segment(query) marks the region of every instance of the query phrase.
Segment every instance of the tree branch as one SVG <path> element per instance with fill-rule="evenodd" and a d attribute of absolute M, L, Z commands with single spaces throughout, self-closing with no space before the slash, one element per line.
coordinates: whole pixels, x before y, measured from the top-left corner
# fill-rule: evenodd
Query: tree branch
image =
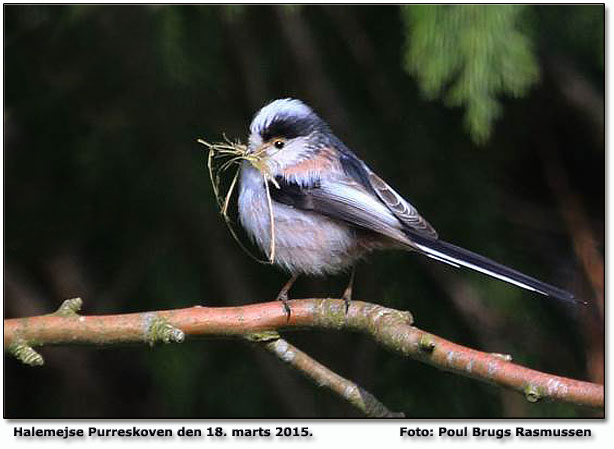
<path fill-rule="evenodd" d="M 335 373 L 283 339 L 275 332 L 267 332 L 265 333 L 251 334 L 248 339 L 262 342 L 265 349 L 300 372 L 319 386 L 328 389 L 342 398 L 367 416 L 372 417 L 390 417 L 394 418 L 405 417 L 403 413 L 390 411 L 370 393 L 355 383 Z"/>
<path fill-rule="evenodd" d="M 604 408 L 604 386 L 544 373 L 511 363 L 508 357 L 482 352 L 461 346 L 412 326 L 411 314 L 360 301 L 353 301 L 347 315 L 343 300 L 331 299 L 305 299 L 290 301 L 292 313 L 288 320 L 279 302 L 260 303 L 237 307 L 211 308 L 196 306 L 192 308 L 107 316 L 80 316 L 68 313 L 4 320 L 4 345 L 13 355 L 18 355 L 17 347 L 24 353 L 24 346 L 31 348 L 48 344 L 84 344 L 153 343 L 157 341 L 181 341 L 184 335 L 191 337 L 222 336 L 234 337 L 247 336 L 268 331 L 310 328 L 344 329 L 368 334 L 386 348 L 442 369 L 523 393 L 530 402 L 546 399 L 596 408 Z"/>

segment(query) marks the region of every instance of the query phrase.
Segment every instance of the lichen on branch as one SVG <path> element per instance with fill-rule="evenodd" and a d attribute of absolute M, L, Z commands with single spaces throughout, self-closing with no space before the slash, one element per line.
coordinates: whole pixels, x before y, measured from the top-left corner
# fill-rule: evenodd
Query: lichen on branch
<path fill-rule="evenodd" d="M 531 402 L 542 400 L 558 401 L 596 408 L 604 408 L 604 386 L 540 372 L 511 362 L 511 357 L 479 351 L 456 344 L 413 326 L 411 313 L 353 300 L 347 314 L 344 301 L 337 299 L 303 299 L 290 301 L 292 312 L 289 319 L 278 301 L 234 307 L 213 308 L 197 306 L 191 308 L 119 315 L 91 316 L 72 314 L 65 316 L 55 314 L 4 320 L 4 346 L 13 354 L 19 356 L 12 348 L 19 346 L 22 350 L 50 344 L 85 344 L 152 343 L 151 328 L 182 337 L 175 339 L 158 335 L 154 340 L 168 342 L 200 337 L 245 337 L 258 335 L 270 335 L 262 341 L 277 341 L 274 332 L 304 329 L 331 329 L 355 331 L 366 334 L 388 349 L 444 370 L 516 391 L 522 394 Z"/>

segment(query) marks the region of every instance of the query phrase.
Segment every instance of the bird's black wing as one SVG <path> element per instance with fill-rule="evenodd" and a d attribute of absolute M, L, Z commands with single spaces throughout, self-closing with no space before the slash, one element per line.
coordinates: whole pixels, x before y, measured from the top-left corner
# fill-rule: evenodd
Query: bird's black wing
<path fill-rule="evenodd" d="M 405 245 L 412 245 L 403 231 L 403 226 L 395 216 L 375 197 L 361 185 L 349 179 L 337 180 L 333 183 L 328 183 L 320 180 L 307 185 L 302 185 L 280 176 L 275 178 L 276 184 L 269 181 L 269 190 L 273 201 L 299 209 L 318 213 L 347 223 L 352 226 L 372 231 L 388 237 Z"/>
<path fill-rule="evenodd" d="M 377 197 L 405 227 L 409 228 L 415 232 L 428 238 L 437 239 L 438 235 L 434 228 L 420 215 L 417 209 L 406 200 L 378 176 L 363 162 L 351 153 L 346 150 L 342 155 L 340 159 L 341 163 L 346 175 L 361 183 Z"/>
<path fill-rule="evenodd" d="M 346 177 L 329 182 L 320 180 L 307 186 L 296 183 L 281 177 L 276 177 L 277 186 L 269 182 L 272 200 L 302 210 L 314 212 L 343 221 L 351 225 L 376 232 L 423 254 L 456 267 L 463 266 L 504 281 L 538 293 L 565 301 L 582 303 L 569 292 L 538 280 L 485 257 L 438 239 L 422 225 L 416 226 L 416 222 L 411 226 L 400 220 L 398 216 L 368 188 L 361 182 L 354 181 L 354 177 Z"/>

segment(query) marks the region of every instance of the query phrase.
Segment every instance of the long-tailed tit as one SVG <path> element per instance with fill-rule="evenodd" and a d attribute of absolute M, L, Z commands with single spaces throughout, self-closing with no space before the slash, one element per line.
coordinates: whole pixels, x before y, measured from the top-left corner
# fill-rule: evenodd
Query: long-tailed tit
<path fill-rule="evenodd" d="M 300 274 L 315 275 L 331 274 L 352 268 L 358 259 L 375 249 L 399 248 L 414 251 L 456 267 L 466 267 L 540 294 L 566 301 L 578 302 L 571 293 L 538 280 L 479 255 L 439 239 L 436 231 L 413 206 L 378 176 L 333 134 L 327 123 L 301 101 L 287 98 L 273 101 L 257 112 L 250 126 L 248 152 L 261 154 L 269 175 L 275 182 L 269 181 L 268 190 L 263 175 L 247 161 L 242 161 L 238 209 L 241 223 L 255 243 L 267 254 L 271 250 L 271 231 L 267 190 L 270 192 L 274 225 L 275 263 L 288 271 L 293 276 L 278 295 L 289 314 L 287 300 L 290 287 Z M 343 296 L 349 306 L 352 280 Z"/>

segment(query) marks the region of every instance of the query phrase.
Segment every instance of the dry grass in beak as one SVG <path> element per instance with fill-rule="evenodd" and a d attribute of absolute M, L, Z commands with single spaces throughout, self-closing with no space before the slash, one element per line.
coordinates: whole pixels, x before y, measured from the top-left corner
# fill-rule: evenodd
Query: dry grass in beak
<path fill-rule="evenodd" d="M 257 262 L 271 264 L 275 258 L 275 227 L 272 203 L 269 187 L 269 181 L 279 188 L 279 186 L 270 173 L 266 164 L 263 159 L 265 149 L 263 148 L 249 155 L 247 146 L 238 142 L 233 142 L 224 135 L 224 142 L 210 143 L 202 139 L 197 139 L 197 142 L 205 146 L 208 150 L 207 166 L 216 201 L 226 224 L 233 237 L 244 251 Z M 228 214 L 229 204 L 237 183 L 240 172 L 240 165 L 243 160 L 247 161 L 262 174 L 266 191 L 271 233 L 271 242 L 268 260 L 262 260 L 253 254 L 240 240 L 235 230 Z M 225 194 L 221 195 L 221 176 L 233 166 L 237 166 L 231 182 Z"/>

